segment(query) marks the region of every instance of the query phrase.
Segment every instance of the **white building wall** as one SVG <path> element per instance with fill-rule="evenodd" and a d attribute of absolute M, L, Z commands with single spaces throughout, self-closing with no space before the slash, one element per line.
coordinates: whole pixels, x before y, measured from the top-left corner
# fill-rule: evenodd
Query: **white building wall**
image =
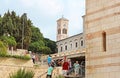
<path fill-rule="evenodd" d="M 83 37 L 83 33 L 82 33 L 75 35 L 62 40 L 58 41 L 57 40 L 58 52 L 69 52 L 73 52 L 79 49 L 81 49 L 85 47 L 84 42 L 85 42 Z M 81 46 L 81 41 L 83 41 L 83 46 Z M 65 46 L 67 46 L 67 50 L 66 51 Z M 61 51 L 61 47 L 62 47 L 62 51 Z"/>

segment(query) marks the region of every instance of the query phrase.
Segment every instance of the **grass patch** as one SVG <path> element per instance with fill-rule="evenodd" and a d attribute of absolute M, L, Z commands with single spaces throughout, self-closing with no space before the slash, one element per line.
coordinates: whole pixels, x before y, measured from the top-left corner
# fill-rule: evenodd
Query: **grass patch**
<path fill-rule="evenodd" d="M 8 57 L 13 58 L 26 60 L 30 60 L 31 58 L 31 57 L 26 55 L 22 56 L 18 55 L 6 55 L 0 54 L 0 57 Z"/>
<path fill-rule="evenodd" d="M 9 75 L 9 78 L 33 78 L 34 76 L 34 72 L 32 71 L 27 71 L 24 69 L 19 69 L 18 71 Z"/>
<path fill-rule="evenodd" d="M 59 75 L 55 78 L 65 78 L 63 77 L 65 76 Z"/>

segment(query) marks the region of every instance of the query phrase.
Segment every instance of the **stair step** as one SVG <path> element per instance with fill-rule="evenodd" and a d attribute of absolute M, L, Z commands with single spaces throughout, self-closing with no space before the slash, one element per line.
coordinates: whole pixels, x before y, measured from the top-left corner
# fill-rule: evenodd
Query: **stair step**
<path fill-rule="evenodd" d="M 79 77 L 81 76 L 69 75 L 67 76 L 64 77 L 67 78 L 86 78 L 83 76 Z"/>

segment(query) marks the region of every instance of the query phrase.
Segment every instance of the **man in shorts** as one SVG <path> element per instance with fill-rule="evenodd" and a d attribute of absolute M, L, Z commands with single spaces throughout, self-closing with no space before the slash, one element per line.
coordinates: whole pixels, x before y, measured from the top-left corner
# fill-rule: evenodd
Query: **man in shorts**
<path fill-rule="evenodd" d="M 62 64 L 62 68 L 63 76 L 67 76 L 67 75 L 69 68 L 69 62 L 68 62 L 66 57 L 65 56 Z"/>

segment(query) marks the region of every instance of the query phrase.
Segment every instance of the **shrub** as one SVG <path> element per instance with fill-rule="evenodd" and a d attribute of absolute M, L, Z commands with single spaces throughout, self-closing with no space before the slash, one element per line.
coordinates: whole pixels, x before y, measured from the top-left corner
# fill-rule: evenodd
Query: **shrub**
<path fill-rule="evenodd" d="M 55 78 L 65 78 L 63 77 L 65 76 L 59 75 Z"/>
<path fill-rule="evenodd" d="M 31 57 L 26 55 L 22 56 L 16 55 L 6 55 L 0 54 L 0 57 L 8 57 L 13 58 L 26 60 L 30 60 L 31 58 Z"/>
<path fill-rule="evenodd" d="M 15 73 L 13 73 L 8 77 L 13 78 L 33 78 L 34 76 L 34 72 L 32 71 L 27 71 L 24 69 L 20 69 Z"/>
<path fill-rule="evenodd" d="M 0 41 L 0 56 L 5 56 L 7 53 L 7 49 L 3 43 L 4 42 Z"/>
<path fill-rule="evenodd" d="M 16 55 L 11 55 L 11 57 L 20 59 L 29 60 L 31 59 L 31 57 L 26 55 L 22 56 Z"/>

